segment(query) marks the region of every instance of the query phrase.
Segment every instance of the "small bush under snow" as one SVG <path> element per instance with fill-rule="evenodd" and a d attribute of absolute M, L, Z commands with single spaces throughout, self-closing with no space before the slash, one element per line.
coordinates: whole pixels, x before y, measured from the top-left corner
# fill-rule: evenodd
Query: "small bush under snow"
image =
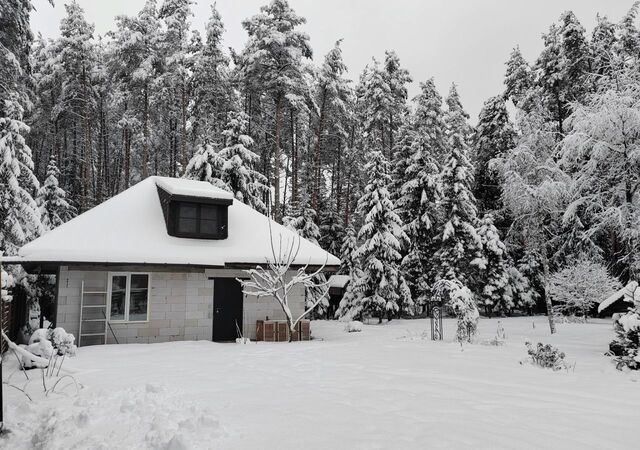
<path fill-rule="evenodd" d="M 345 331 L 350 332 L 348 333 L 355 332 L 361 332 L 363 328 L 363 323 L 359 321 L 349 321 L 345 327 Z"/>
<path fill-rule="evenodd" d="M 539 342 L 535 347 L 530 342 L 526 342 L 526 344 L 531 363 L 543 368 L 550 368 L 556 371 L 568 367 L 564 360 L 565 354 L 555 347 L 549 344 L 543 344 Z"/>

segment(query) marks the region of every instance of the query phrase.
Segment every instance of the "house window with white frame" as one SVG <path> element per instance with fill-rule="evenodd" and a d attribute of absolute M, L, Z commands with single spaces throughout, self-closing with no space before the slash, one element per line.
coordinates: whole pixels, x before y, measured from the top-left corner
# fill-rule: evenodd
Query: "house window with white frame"
<path fill-rule="evenodd" d="M 143 322 L 148 320 L 149 308 L 150 276 L 146 273 L 110 273 L 109 283 L 110 315 L 110 321 L 115 322 Z"/>

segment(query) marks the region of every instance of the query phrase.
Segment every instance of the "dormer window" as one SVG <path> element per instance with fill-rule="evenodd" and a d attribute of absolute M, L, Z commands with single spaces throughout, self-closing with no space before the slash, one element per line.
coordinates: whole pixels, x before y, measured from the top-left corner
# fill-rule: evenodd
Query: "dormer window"
<path fill-rule="evenodd" d="M 227 237 L 227 206 L 186 201 L 173 201 L 170 208 L 174 219 L 174 236 L 185 237 L 211 239 L 223 239 Z"/>
<path fill-rule="evenodd" d="M 228 208 L 233 202 L 232 194 L 211 187 L 207 189 L 201 188 L 194 190 L 190 184 L 186 186 L 179 182 L 184 180 L 176 180 L 171 184 L 163 183 L 158 179 L 157 185 L 160 202 L 165 220 L 168 234 L 176 237 L 202 239 L 226 239 L 228 235 Z"/>

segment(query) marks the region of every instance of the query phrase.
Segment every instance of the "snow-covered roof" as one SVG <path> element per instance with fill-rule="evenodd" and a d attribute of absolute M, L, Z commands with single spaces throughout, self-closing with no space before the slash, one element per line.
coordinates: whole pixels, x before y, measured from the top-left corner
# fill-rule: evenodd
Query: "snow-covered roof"
<path fill-rule="evenodd" d="M 228 238 L 219 240 L 195 239 L 173 237 L 168 234 L 156 186 L 176 195 L 205 196 L 212 198 L 226 198 L 229 194 L 205 182 L 159 177 L 150 177 L 24 246 L 19 250 L 17 258 L 5 258 L 6 262 L 42 263 L 49 262 L 62 263 L 83 263 L 189 265 L 219 267 L 247 264 L 263 264 L 272 257 L 268 218 L 236 199 L 228 208 Z M 298 257 L 293 261 L 294 265 L 320 265 L 339 266 L 339 259 L 307 240 L 301 239 Z M 271 226 L 276 249 L 281 235 L 283 244 L 299 239 L 296 233 L 271 220 Z"/>
<path fill-rule="evenodd" d="M 172 195 L 189 196 L 213 199 L 233 200 L 234 196 L 230 192 L 224 191 L 211 185 L 210 183 L 193 180 L 173 178 L 155 177 L 156 181 L 156 185 Z"/>
<path fill-rule="evenodd" d="M 598 307 L 598 312 L 601 312 L 614 303 L 619 300 L 622 299 L 627 302 L 633 303 L 634 299 L 634 295 L 640 295 L 635 293 L 638 288 L 638 283 L 634 281 L 631 281 L 623 288 L 613 294 L 601 302 Z"/>
<path fill-rule="evenodd" d="M 348 284 L 350 280 L 350 276 L 348 275 L 332 275 L 328 280 L 328 286 L 331 288 L 345 288 L 347 284 Z"/>

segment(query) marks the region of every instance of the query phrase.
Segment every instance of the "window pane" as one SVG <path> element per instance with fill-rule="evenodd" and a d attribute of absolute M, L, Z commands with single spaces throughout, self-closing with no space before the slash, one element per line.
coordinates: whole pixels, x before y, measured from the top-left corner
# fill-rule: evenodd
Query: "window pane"
<path fill-rule="evenodd" d="M 148 289 L 132 289 L 130 293 L 130 298 L 129 321 L 143 321 L 147 320 L 148 296 Z"/>
<path fill-rule="evenodd" d="M 111 320 L 125 320 L 125 308 L 126 286 L 127 277 L 120 275 L 118 276 L 112 276 L 112 283 L 111 300 L 110 317 Z"/>
<path fill-rule="evenodd" d="M 201 220 L 200 223 L 200 231 L 202 234 L 209 235 L 217 235 L 218 233 L 218 223 L 217 221 L 207 220 Z"/>
<path fill-rule="evenodd" d="M 207 205 L 201 205 L 201 219 L 208 220 L 217 220 L 217 216 L 218 208 L 217 206 Z"/>
<path fill-rule="evenodd" d="M 148 287 L 148 275 L 144 274 L 132 274 L 131 277 L 131 288 L 132 290 L 137 289 L 147 289 Z"/>
<path fill-rule="evenodd" d="M 181 203 L 179 207 L 179 214 L 178 212 L 179 217 L 184 218 L 191 218 L 195 219 L 197 216 L 197 205 L 188 203 Z"/>
<path fill-rule="evenodd" d="M 127 277 L 124 275 L 119 275 L 117 276 L 113 276 L 112 279 L 112 290 L 114 291 L 118 290 L 118 291 L 122 290 L 122 291 L 126 290 L 126 283 Z"/>
<path fill-rule="evenodd" d="M 183 233 L 196 233 L 197 231 L 197 221 L 194 217 L 194 219 L 186 218 L 179 218 L 178 223 L 178 232 Z"/>

